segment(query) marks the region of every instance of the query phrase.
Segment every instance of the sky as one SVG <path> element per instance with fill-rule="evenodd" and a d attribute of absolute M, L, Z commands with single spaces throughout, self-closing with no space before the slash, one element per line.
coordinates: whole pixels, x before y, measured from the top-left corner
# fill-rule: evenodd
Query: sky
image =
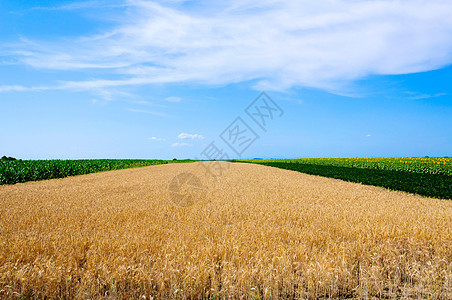
<path fill-rule="evenodd" d="M 334 0 L 314 1 L 292 0 L 166 1 L 120 0 L 107 1 L 1 0 L 0 8 L 0 154 L 25 159 L 137 158 L 182 159 L 338 157 L 452 156 L 452 17 L 452 2 L 448 0 Z"/>

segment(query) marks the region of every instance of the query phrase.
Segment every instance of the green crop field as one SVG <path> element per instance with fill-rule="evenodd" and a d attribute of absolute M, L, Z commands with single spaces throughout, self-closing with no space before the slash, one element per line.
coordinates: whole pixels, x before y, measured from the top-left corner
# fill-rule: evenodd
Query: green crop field
<path fill-rule="evenodd" d="M 254 163 L 307 173 L 308 174 L 318 175 L 371 185 L 379 186 L 395 190 L 399 190 L 414 193 L 425 196 L 448 199 L 452 199 L 452 158 L 446 157 L 415 157 L 413 158 L 316 158 L 294 159 L 274 159 L 266 160 L 262 159 L 244 160 L 238 160 L 236 161 Z"/>
<path fill-rule="evenodd" d="M 12 184 L 24 182 L 66 177 L 69 176 L 86 174 L 98 172 L 122 169 L 140 167 L 177 162 L 188 162 L 188 160 L 177 160 L 172 161 L 164 160 L 119 159 L 97 159 L 75 160 L 20 160 L 0 159 L 0 185 L 7 184 Z"/>

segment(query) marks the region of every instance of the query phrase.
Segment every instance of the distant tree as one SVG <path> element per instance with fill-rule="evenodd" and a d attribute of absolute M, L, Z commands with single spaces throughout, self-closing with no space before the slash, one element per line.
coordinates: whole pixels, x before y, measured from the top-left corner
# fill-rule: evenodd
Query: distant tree
<path fill-rule="evenodd" d="M 2 160 L 11 161 L 18 160 L 16 158 L 12 157 L 3 156 L 1 159 Z"/>
<path fill-rule="evenodd" d="M 173 161 L 176 161 L 177 159 L 178 158 L 173 158 Z"/>

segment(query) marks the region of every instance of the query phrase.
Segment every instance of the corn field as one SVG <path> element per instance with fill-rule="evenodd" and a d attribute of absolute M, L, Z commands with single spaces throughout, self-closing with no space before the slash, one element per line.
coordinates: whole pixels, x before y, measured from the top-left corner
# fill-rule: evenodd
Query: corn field
<path fill-rule="evenodd" d="M 98 172 L 114 170 L 147 166 L 159 164 L 165 164 L 169 161 L 161 160 L 149 160 L 127 159 L 123 160 L 119 159 L 102 159 L 72 160 L 8 160 L 2 159 L 0 162 L 0 185 L 5 184 L 12 184 L 30 181 L 34 181 L 47 179 L 60 178 L 70 176 L 86 174 Z"/>

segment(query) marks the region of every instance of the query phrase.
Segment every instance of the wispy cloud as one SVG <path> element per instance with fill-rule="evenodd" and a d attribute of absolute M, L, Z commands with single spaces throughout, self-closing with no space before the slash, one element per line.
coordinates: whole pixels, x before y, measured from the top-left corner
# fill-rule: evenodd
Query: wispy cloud
<path fill-rule="evenodd" d="M 179 140 L 180 139 L 204 139 L 205 137 L 203 135 L 197 134 L 181 133 L 178 135 Z"/>
<path fill-rule="evenodd" d="M 180 102 L 182 99 L 180 97 L 176 97 L 172 96 L 174 97 L 169 97 L 165 98 L 165 101 L 172 102 Z"/>
<path fill-rule="evenodd" d="M 180 1 L 168 1 L 161 3 L 152 1 L 130 0 L 114 5 L 127 5 L 127 13 L 118 16 L 116 26 L 110 30 L 91 37 L 83 37 L 70 41 L 23 42 L 21 47 L 16 47 L 14 56 L 19 63 L 38 68 L 78 71 L 101 70 L 98 79 L 81 81 L 69 81 L 55 85 L 54 89 L 90 90 L 109 87 L 182 82 L 209 85 L 253 81 L 257 89 L 286 89 L 296 86 L 314 87 L 341 92 L 349 82 L 374 74 L 402 74 L 433 70 L 452 63 L 452 40 L 449 35 L 452 30 L 452 2 L 441 0 L 416 0 L 410 1 L 362 0 L 348 1 L 344 0 L 310 1 L 288 0 L 234 0 L 225 2 L 207 1 L 187 6 Z M 26 87 L 0 87 L 0 92 L 40 90 Z M 99 1 L 91 1 L 68 5 L 68 9 L 94 5 Z M 119 80 L 111 80 L 112 74 L 124 76 Z M 91 73 L 87 72 L 87 78 L 92 78 Z"/>
<path fill-rule="evenodd" d="M 427 94 L 421 94 L 413 93 L 409 93 L 409 94 L 413 95 L 408 98 L 411 99 L 415 100 L 420 99 L 424 99 L 435 98 L 439 97 L 444 96 L 447 94 L 445 93 Z"/>
<path fill-rule="evenodd" d="M 154 141 L 162 141 L 166 140 L 163 138 L 155 137 L 152 137 L 148 138 L 149 140 Z"/>
<path fill-rule="evenodd" d="M 40 91 L 52 89 L 51 87 L 40 86 L 34 87 L 29 87 L 18 85 L 2 85 L 4 86 L 0 86 L 0 92 L 12 92 L 10 91 L 17 92 L 38 91 Z"/>
<path fill-rule="evenodd" d="M 186 143 L 181 143 L 177 142 L 175 143 L 174 143 L 170 146 L 175 147 L 181 147 L 192 146 L 192 144 Z"/>

